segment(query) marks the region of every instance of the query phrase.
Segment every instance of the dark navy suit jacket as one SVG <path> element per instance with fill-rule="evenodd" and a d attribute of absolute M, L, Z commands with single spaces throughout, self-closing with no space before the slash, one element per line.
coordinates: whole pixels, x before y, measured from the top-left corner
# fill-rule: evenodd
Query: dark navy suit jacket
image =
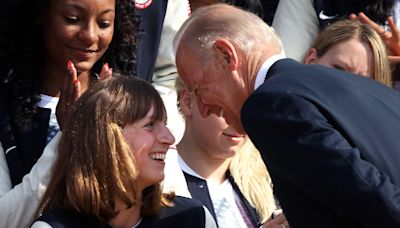
<path fill-rule="evenodd" d="M 178 196 L 177 195 L 173 201 L 174 205 L 171 207 L 163 207 L 158 216 L 148 217 L 144 217 L 137 228 L 160 228 L 158 227 L 169 228 L 183 227 L 194 228 L 205 228 L 205 221 L 206 219 L 203 205 L 198 201 Z M 43 221 L 55 228 L 111 228 L 111 226 L 94 218 L 72 212 L 66 209 L 55 208 L 46 212 L 35 221 Z"/>
<path fill-rule="evenodd" d="M 289 59 L 284 59 L 275 63 L 268 72 L 266 80 L 247 100 L 242 109 L 241 116 L 243 124 L 251 139 L 259 150 L 270 172 L 274 185 L 274 189 L 289 221 L 293 227 L 400 227 L 400 93 L 368 78 L 317 65 L 304 65 Z"/>

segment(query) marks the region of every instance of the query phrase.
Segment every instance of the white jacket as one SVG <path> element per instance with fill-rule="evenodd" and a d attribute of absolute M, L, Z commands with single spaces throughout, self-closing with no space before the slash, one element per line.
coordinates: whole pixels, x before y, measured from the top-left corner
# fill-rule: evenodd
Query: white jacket
<path fill-rule="evenodd" d="M 60 131 L 46 147 L 42 155 L 33 167 L 30 172 L 24 176 L 21 183 L 12 188 L 8 167 L 5 156 L 4 150 L 0 142 L 0 228 L 28 227 L 33 220 L 33 216 L 36 211 L 39 201 L 45 190 L 50 178 L 52 164 L 54 163 L 55 159 L 54 155 L 61 135 Z"/>

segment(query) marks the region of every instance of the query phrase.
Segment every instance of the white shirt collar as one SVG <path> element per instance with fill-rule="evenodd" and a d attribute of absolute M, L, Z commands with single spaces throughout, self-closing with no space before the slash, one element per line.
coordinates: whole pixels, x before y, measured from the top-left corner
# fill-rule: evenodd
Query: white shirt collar
<path fill-rule="evenodd" d="M 204 180 L 206 179 L 202 177 L 189 167 L 179 154 L 178 152 L 177 156 L 178 154 L 178 162 L 182 170 L 186 173 L 190 175 L 194 176 L 203 180 Z"/>
<path fill-rule="evenodd" d="M 277 54 L 270 57 L 264 62 L 260 68 L 256 77 L 254 88 L 254 90 L 255 90 L 264 83 L 265 79 L 266 76 L 268 71 L 273 64 L 279 60 L 285 58 L 285 55 L 281 54 Z"/>

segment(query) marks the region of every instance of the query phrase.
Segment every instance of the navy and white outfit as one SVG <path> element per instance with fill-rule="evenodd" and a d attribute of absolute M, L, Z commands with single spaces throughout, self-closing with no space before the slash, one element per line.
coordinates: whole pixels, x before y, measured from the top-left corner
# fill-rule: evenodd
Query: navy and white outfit
<path fill-rule="evenodd" d="M 27 225 L 37 207 L 40 197 L 49 178 L 49 171 L 53 160 L 54 152 L 53 153 L 54 143 L 50 142 L 48 151 L 43 152 L 45 147 L 50 139 L 58 132 L 58 125 L 55 118 L 55 109 L 58 99 L 42 95 L 40 101 L 37 105 L 39 110 L 30 118 L 30 122 L 22 125 L 16 125 L 13 120 L 14 116 L 10 114 L 9 94 L 3 84 L 0 89 L 0 211 L 0 227 L 23 227 Z"/>
<path fill-rule="evenodd" d="M 175 149 L 170 149 L 167 154 L 166 165 L 165 169 L 164 190 L 166 192 L 174 191 L 176 194 L 195 199 L 199 201 L 208 208 L 216 221 L 219 228 L 230 227 L 258 227 L 261 225 L 256 211 L 245 198 L 233 179 L 228 172 L 228 177 L 222 184 L 210 182 L 201 177 L 188 166 L 179 155 Z"/>

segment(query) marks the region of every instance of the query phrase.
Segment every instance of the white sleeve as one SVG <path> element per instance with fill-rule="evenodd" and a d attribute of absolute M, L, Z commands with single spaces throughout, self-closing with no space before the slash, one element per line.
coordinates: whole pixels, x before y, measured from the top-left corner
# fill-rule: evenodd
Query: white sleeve
<path fill-rule="evenodd" d="M 5 156 L 5 153 L 1 143 L 0 144 L 0 200 L 2 196 L 11 189 L 11 181 L 9 173 L 9 171 Z"/>
<path fill-rule="evenodd" d="M 280 0 L 274 17 L 272 26 L 276 31 L 282 40 L 286 56 L 294 59 L 300 62 L 303 62 L 304 56 L 319 32 L 319 22 L 313 6 L 313 0 Z"/>
<path fill-rule="evenodd" d="M 189 191 L 185 177 L 181 168 L 178 161 L 178 154 L 176 148 L 170 148 L 167 153 L 166 155 L 164 172 L 165 174 L 163 182 L 163 192 L 166 193 L 174 192 L 176 195 L 181 196 L 188 198 L 192 198 L 192 197 Z"/>
<path fill-rule="evenodd" d="M 33 167 L 30 172 L 24 176 L 22 182 L 11 189 L 11 184 L 8 167 L 6 161 L 3 149 L 4 148 L 0 147 L 0 221 L 0 227 L 14 228 L 15 227 L 28 227 L 36 210 L 41 197 L 45 190 L 50 178 L 52 164 L 54 163 L 55 157 L 55 151 L 62 133 L 58 133 L 46 147 L 42 155 Z"/>
<path fill-rule="evenodd" d="M 203 207 L 205 214 L 205 228 L 217 228 L 216 222 L 215 221 L 213 217 L 209 211 L 204 205 Z"/>
<path fill-rule="evenodd" d="M 160 85 L 171 89 L 175 89 L 175 81 L 178 76 L 175 61 L 175 51 L 173 45 L 173 41 L 175 36 L 177 32 L 181 26 L 189 16 L 189 4 L 188 0 L 168 0 L 166 12 L 163 24 L 158 53 L 155 65 L 154 73 L 153 78 L 153 83 L 156 85 Z"/>
<path fill-rule="evenodd" d="M 52 228 L 52 226 L 45 222 L 41 221 L 36 221 L 38 222 L 33 223 L 31 227 L 29 228 Z"/>

